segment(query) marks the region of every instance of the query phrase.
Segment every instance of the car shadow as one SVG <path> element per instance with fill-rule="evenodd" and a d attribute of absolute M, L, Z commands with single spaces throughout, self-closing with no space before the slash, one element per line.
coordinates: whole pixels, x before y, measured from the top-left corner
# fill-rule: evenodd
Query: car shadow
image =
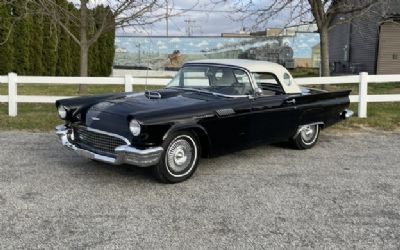
<path fill-rule="evenodd" d="M 108 175 L 114 177 L 118 176 L 129 177 L 135 177 L 131 179 L 141 182 L 153 182 L 157 183 L 158 182 L 153 176 L 151 167 L 146 167 L 146 168 L 129 165 L 123 164 L 125 165 L 119 165 L 115 166 L 105 163 L 93 161 L 90 161 L 86 164 L 93 169 L 89 170 L 95 172 L 99 175 Z"/>
<path fill-rule="evenodd" d="M 144 168 L 125 164 L 116 166 L 101 162 L 88 160 L 81 158 L 74 158 L 73 162 L 70 157 L 65 158 L 69 160 L 62 160 L 58 162 L 65 167 L 68 165 L 75 166 L 74 176 L 75 175 L 83 176 L 87 174 L 100 176 L 103 177 L 118 178 L 118 176 L 127 177 L 135 182 L 158 183 L 160 182 L 153 176 L 151 167 Z M 246 155 L 252 152 L 256 152 L 257 148 L 266 146 L 273 148 L 294 149 L 289 142 L 279 142 L 281 143 L 269 144 L 265 144 L 261 143 L 250 147 L 231 151 L 203 158 L 201 165 L 214 165 L 214 163 L 219 162 L 223 159 L 231 154 L 235 154 L 239 157 L 247 157 Z M 67 152 L 71 154 L 71 157 L 74 156 L 73 152 Z"/>

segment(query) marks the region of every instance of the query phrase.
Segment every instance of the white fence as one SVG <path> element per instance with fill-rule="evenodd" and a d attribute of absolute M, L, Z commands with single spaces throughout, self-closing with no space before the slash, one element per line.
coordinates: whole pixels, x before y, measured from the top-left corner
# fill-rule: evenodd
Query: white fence
<path fill-rule="evenodd" d="M 165 85 L 171 78 L 136 78 L 129 75 L 122 77 L 52 77 L 30 76 L 19 76 L 14 73 L 9 73 L 8 76 L 0 76 L 0 84 L 8 84 L 8 95 L 0 95 L 0 102 L 8 102 L 9 112 L 9 116 L 13 117 L 17 116 L 17 103 L 54 103 L 56 100 L 70 97 L 72 96 L 44 96 L 22 95 L 17 95 L 17 84 L 82 84 L 105 85 L 105 84 L 124 85 L 126 93 L 133 90 L 133 85 Z M 327 77 L 296 78 L 295 80 L 299 85 L 332 84 L 336 84 L 355 83 L 359 84 L 359 91 L 358 95 L 350 95 L 350 102 L 358 102 L 358 116 L 362 118 L 367 118 L 367 106 L 368 102 L 400 102 L 400 94 L 384 95 L 368 95 L 368 83 L 377 83 L 400 82 L 400 75 L 368 75 L 368 73 L 360 73 L 360 75 L 349 76 Z"/>

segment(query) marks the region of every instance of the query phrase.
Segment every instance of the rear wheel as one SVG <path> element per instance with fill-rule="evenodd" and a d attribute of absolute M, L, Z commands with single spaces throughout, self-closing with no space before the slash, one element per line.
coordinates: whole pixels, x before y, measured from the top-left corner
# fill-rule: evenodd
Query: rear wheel
<path fill-rule="evenodd" d="M 164 141 L 163 145 L 164 151 L 160 161 L 157 165 L 153 167 L 153 172 L 156 178 L 163 182 L 168 183 L 177 183 L 185 180 L 191 177 L 195 171 L 199 160 L 200 152 L 200 147 L 196 136 L 192 133 L 184 131 L 176 132 L 172 134 Z"/>
<path fill-rule="evenodd" d="M 317 143 L 319 135 L 320 130 L 320 126 L 317 124 L 313 124 L 315 125 L 304 125 L 300 127 L 298 132 L 292 140 L 291 140 L 294 147 L 298 149 L 308 149 L 312 147 Z"/>

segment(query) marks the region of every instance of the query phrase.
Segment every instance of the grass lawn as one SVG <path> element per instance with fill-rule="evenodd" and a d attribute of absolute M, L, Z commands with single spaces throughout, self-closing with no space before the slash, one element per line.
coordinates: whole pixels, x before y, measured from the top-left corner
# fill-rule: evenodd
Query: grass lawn
<path fill-rule="evenodd" d="M 53 130 L 56 125 L 62 123 L 57 114 L 54 104 L 28 104 L 18 103 L 18 117 L 8 117 L 8 103 L 0 103 L 0 130 L 10 130 L 49 131 Z M 356 118 L 358 106 L 356 103 L 351 104 L 351 108 L 355 113 L 354 117 L 334 126 L 337 129 L 341 129 L 367 127 L 371 127 L 384 130 L 396 130 L 400 128 L 400 102 L 395 102 L 391 103 L 368 103 L 368 118 L 364 119 Z M 72 96 L 77 95 L 78 85 L 50 85 L 18 84 L 18 94 L 23 95 L 37 95 Z M 369 94 L 400 94 L 400 83 L 372 84 L 369 84 Z M 124 85 L 88 85 L 88 94 L 95 94 L 117 92 L 123 92 Z M 358 94 L 358 84 L 343 84 L 341 85 L 328 85 L 324 88 L 328 90 L 352 89 L 352 94 Z M 315 70 L 303 71 L 293 72 L 297 76 L 311 76 L 315 75 Z M 0 95 L 7 95 L 7 85 L 1 83 L 0 88 Z M 134 86 L 134 91 L 144 91 L 144 86 Z M 157 86 L 148 86 L 148 89 L 157 89 Z"/>
<path fill-rule="evenodd" d="M 357 118 L 358 103 L 352 103 L 349 108 L 355 112 L 353 117 L 349 119 L 337 124 L 332 127 L 339 129 L 354 128 L 362 128 L 369 127 L 388 131 L 399 130 L 400 128 L 400 102 L 394 102 L 390 103 L 389 102 L 385 103 L 368 103 L 368 108 L 367 112 L 368 114 L 368 118 Z"/>
<path fill-rule="evenodd" d="M 0 103 L 0 130 L 16 130 L 14 129 L 33 131 L 49 131 L 53 130 L 55 126 L 63 122 L 58 117 L 56 109 L 54 104 L 42 104 L 18 103 L 18 113 L 17 117 L 8 117 L 8 103 Z M 78 85 L 48 85 L 26 84 L 18 84 L 18 95 L 38 95 L 61 96 L 78 96 Z M 124 85 L 88 85 L 88 93 L 91 95 L 96 94 L 124 92 Z M 7 95 L 7 85 L 3 84 L 0 87 L 0 95 Z M 134 86 L 134 92 L 144 91 L 144 86 Z M 147 86 L 147 89 L 156 89 L 161 87 L 153 86 Z"/>

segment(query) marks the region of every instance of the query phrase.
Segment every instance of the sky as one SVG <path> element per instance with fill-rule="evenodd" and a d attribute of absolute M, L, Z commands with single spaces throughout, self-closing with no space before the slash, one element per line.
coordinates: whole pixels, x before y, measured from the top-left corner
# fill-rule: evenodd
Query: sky
<path fill-rule="evenodd" d="M 234 10 L 231 4 L 224 4 L 212 5 L 209 0 L 173 0 L 174 3 L 170 5 L 174 14 L 181 9 L 193 9 L 176 16 L 169 18 L 168 33 L 170 35 L 185 35 L 188 26 L 185 20 L 191 20 L 193 27 L 193 35 L 219 35 L 222 33 L 239 32 L 242 27 L 249 28 L 253 25 L 251 22 L 242 22 L 233 20 L 234 14 Z M 130 30 L 129 33 L 135 33 L 138 35 L 146 35 L 146 33 L 150 33 L 152 35 L 167 35 L 166 26 L 166 19 L 149 27 L 144 31 L 139 32 Z M 269 22 L 269 27 L 281 27 L 287 21 L 276 19 Z"/>
<path fill-rule="evenodd" d="M 187 34 L 187 22 L 184 20 L 190 20 L 192 27 L 192 35 L 196 36 L 217 35 L 224 33 L 238 32 L 242 27 L 255 29 L 251 20 L 241 21 L 234 21 L 233 18 L 235 16 L 234 9 L 232 6 L 232 1 L 226 1 L 229 3 L 215 5 L 211 4 L 211 0 L 168 0 L 170 9 L 173 16 L 169 18 L 168 27 L 168 35 L 173 36 L 182 36 Z M 146 36 L 151 35 L 155 36 L 158 35 L 163 36 L 167 34 L 167 28 L 166 19 L 141 29 L 131 27 L 117 31 L 118 34 L 122 34 Z M 284 14 L 283 14 L 276 18 L 272 19 L 268 22 L 267 27 L 281 27 L 285 25 L 288 21 Z M 113 2 L 113 0 L 90 0 L 91 5 L 107 2 Z M 79 3 L 79 0 L 69 0 L 70 2 Z M 252 2 L 263 2 L 267 1 L 256 0 Z M 186 9 L 193 9 L 189 11 L 181 11 Z M 179 12 L 181 12 L 181 15 L 173 15 Z M 266 28 L 266 27 L 258 28 L 258 30 Z"/>

